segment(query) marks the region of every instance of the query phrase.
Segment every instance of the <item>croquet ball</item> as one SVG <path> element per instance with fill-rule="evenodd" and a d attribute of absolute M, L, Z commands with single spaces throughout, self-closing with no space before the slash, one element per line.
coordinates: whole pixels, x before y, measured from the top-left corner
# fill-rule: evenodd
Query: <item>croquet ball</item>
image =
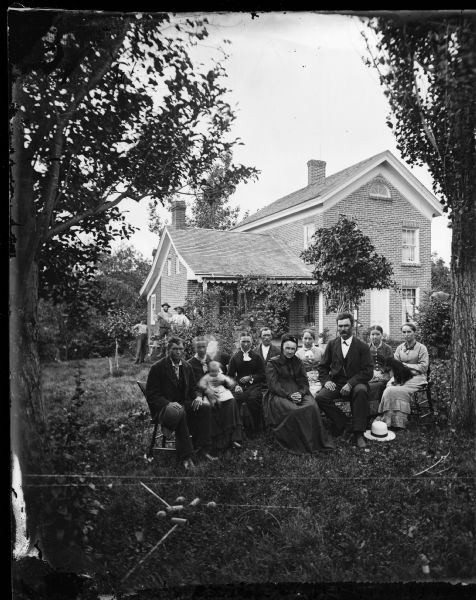
<path fill-rule="evenodd" d="M 156 516 L 162 518 L 166 517 L 166 512 L 161 510 L 156 513 Z"/>
<path fill-rule="evenodd" d="M 200 498 L 196 497 L 198 498 L 196 498 L 190 502 L 191 507 L 192 506 L 195 506 L 199 504 L 200 500 Z"/>
<path fill-rule="evenodd" d="M 186 501 L 186 498 L 182 496 L 180 496 L 176 498 L 175 502 L 178 504 L 182 503 Z"/>
<path fill-rule="evenodd" d="M 212 501 L 207 503 L 207 507 L 213 508 L 216 507 L 216 503 Z"/>

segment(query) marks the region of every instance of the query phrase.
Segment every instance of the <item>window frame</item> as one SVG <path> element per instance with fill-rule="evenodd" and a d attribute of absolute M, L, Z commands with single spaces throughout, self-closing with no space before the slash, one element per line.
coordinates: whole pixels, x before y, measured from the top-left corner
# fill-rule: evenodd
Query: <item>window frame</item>
<path fill-rule="evenodd" d="M 380 181 L 372 182 L 369 192 L 369 197 L 378 199 L 391 200 L 391 192 L 389 188 L 385 183 Z M 381 188 L 385 190 L 385 194 L 380 192 Z M 375 187 L 378 191 L 373 191 Z"/>
<path fill-rule="evenodd" d="M 410 265 L 419 264 L 420 260 L 419 245 L 420 245 L 419 234 L 419 227 L 402 226 L 402 255 L 401 260 L 403 265 L 410 264 Z M 414 232 L 414 244 L 412 245 L 408 243 L 405 244 L 405 232 Z M 409 259 L 405 259 L 405 250 L 413 248 L 413 258 Z"/>
<path fill-rule="evenodd" d="M 311 326 L 315 326 L 316 299 L 314 292 L 305 292 L 304 303 L 305 308 L 304 317 L 304 322 Z M 309 301 L 312 300 L 312 302 Z"/>
<path fill-rule="evenodd" d="M 180 273 L 180 261 L 177 255 L 176 259 L 175 272 L 176 275 Z"/>
<path fill-rule="evenodd" d="M 311 244 L 312 237 L 314 234 L 316 230 L 316 225 L 313 221 L 309 223 L 305 223 L 303 226 L 303 247 L 305 251 Z M 309 236 L 309 231 L 311 227 L 312 228 L 312 232 Z"/>
<path fill-rule="evenodd" d="M 167 260 L 167 276 L 171 276 L 171 267 L 172 261 L 170 257 Z"/>
<path fill-rule="evenodd" d="M 410 322 L 413 321 L 417 313 L 417 308 L 419 305 L 420 288 L 416 287 L 412 287 L 408 286 L 406 287 L 402 287 L 402 323 Z M 414 292 L 411 299 L 413 302 L 411 315 L 408 311 L 406 301 L 409 299 L 404 297 L 404 292 L 409 291 Z"/>

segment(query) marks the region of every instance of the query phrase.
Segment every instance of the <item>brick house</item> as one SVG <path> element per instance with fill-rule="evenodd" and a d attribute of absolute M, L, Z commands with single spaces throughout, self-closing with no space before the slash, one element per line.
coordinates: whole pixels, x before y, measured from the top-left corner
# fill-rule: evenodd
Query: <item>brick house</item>
<path fill-rule="evenodd" d="M 200 285 L 204 290 L 209 283 L 233 283 L 238 275 L 265 275 L 278 281 L 312 282 L 311 270 L 299 258 L 300 252 L 307 247 L 316 228 L 334 225 L 341 214 L 354 219 L 363 233 L 370 238 L 378 253 L 385 255 L 393 265 L 395 278 L 402 291 L 398 293 L 392 290 L 368 290 L 359 311 L 359 318 L 364 328 L 379 323 L 390 337 L 399 339 L 401 323 L 413 315 L 423 293 L 430 289 L 431 271 L 431 219 L 442 214 L 438 201 L 388 150 L 329 176 L 325 173 L 326 162 L 317 160 L 308 161 L 308 185 L 273 202 L 245 219 L 230 231 L 199 229 L 185 229 L 185 202 L 177 201 L 172 210 L 172 226 L 166 227 L 158 245 L 150 272 L 139 293 L 148 298 L 148 323 L 153 331 L 155 313 L 166 300 L 171 306 L 183 304 L 185 297 Z M 291 333 L 300 333 L 305 326 L 313 326 L 318 333 L 327 327 L 333 336 L 335 329 L 335 314 L 326 315 L 323 295 L 299 294 L 291 307 L 289 320 Z"/>
<path fill-rule="evenodd" d="M 206 290 L 208 286 L 218 284 L 232 286 L 236 283 L 238 277 L 248 275 L 265 276 L 278 282 L 313 283 L 311 270 L 299 258 L 293 250 L 276 238 L 265 233 L 252 233 L 206 229 L 185 229 L 185 201 L 176 201 L 172 208 L 172 224 L 164 229 L 149 273 L 140 291 L 140 295 L 146 295 L 148 303 L 147 319 L 150 335 L 156 331 L 156 313 L 160 311 L 162 303 L 167 302 L 173 307 L 183 305 L 185 298 L 199 288 Z M 212 310 L 221 310 L 218 306 Z"/>
<path fill-rule="evenodd" d="M 391 152 L 385 151 L 326 177 L 326 162 L 317 160 L 308 161 L 308 185 L 273 202 L 242 221 L 232 231 L 239 232 L 266 233 L 284 241 L 297 255 L 309 245 L 311 237 L 317 228 L 333 226 L 341 214 L 354 219 L 363 233 L 370 238 L 378 253 L 387 257 L 393 265 L 395 279 L 402 293 L 391 290 L 368 290 L 359 311 L 359 318 L 364 328 L 379 323 L 390 337 L 399 339 L 401 323 L 413 315 L 423 293 L 431 288 L 431 222 L 433 217 L 443 214 L 438 201 Z M 298 333 L 305 325 L 303 315 L 313 312 L 315 329 L 320 332 L 327 327 L 332 334 L 335 330 L 335 315 L 326 315 L 324 297 L 302 294 L 291 309 L 290 330 Z"/>

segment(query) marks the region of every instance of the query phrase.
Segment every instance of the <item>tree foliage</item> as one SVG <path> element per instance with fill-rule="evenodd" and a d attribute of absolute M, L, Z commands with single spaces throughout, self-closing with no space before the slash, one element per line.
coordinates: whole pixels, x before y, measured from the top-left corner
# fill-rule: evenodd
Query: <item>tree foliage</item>
<path fill-rule="evenodd" d="M 110 254 L 102 255 L 94 277 L 86 282 L 78 289 L 78 293 L 60 303 L 55 303 L 50 299 L 41 299 L 38 313 L 40 358 L 45 361 L 106 356 L 111 353 L 111 344 L 110 327 L 104 325 L 111 320 L 108 316 L 116 314 L 126 314 L 129 323 L 135 324 L 146 315 L 146 300 L 139 297 L 139 290 L 150 269 L 150 262 L 145 260 L 133 247 L 122 244 Z M 128 325 L 118 339 L 121 351 L 126 349 L 133 336 Z"/>
<path fill-rule="evenodd" d="M 239 279 L 237 286 L 239 307 L 244 321 L 248 323 L 252 332 L 259 336 L 259 327 L 268 326 L 276 337 L 289 331 L 289 315 L 291 306 L 298 294 L 307 293 L 316 293 L 319 289 L 319 285 L 295 283 L 291 282 L 282 284 L 265 277 L 250 275 Z"/>
<path fill-rule="evenodd" d="M 186 227 L 226 230 L 236 225 L 240 214 L 240 207 L 230 207 L 229 200 L 241 181 L 256 178 L 258 173 L 256 169 L 240 165 L 236 166 L 232 164 L 232 154 L 228 153 L 213 165 L 209 173 L 201 180 L 199 188 L 190 193 L 194 198 L 188 203 L 192 215 L 186 219 Z M 164 227 L 168 223 L 158 202 L 153 200 L 149 204 L 149 230 L 160 236 Z M 246 212 L 243 217 L 247 216 Z"/>
<path fill-rule="evenodd" d="M 205 73 L 195 67 L 190 56 L 191 47 L 207 36 L 206 20 L 198 19 L 175 25 L 174 31 L 168 15 L 99 15 L 47 11 L 29 52 L 18 47 L 20 35 L 25 34 L 27 14 L 11 13 L 11 38 L 15 134 L 19 136 L 23 153 L 21 166 L 31 188 L 37 221 L 37 234 L 31 244 L 40 257 L 40 277 L 43 281 L 42 290 L 47 286 L 58 290 L 59 272 L 64 279 L 72 269 L 90 274 L 101 251 L 117 236 L 127 237 L 132 231 L 117 208 L 123 198 L 138 200 L 147 196 L 163 202 L 187 185 L 198 186 L 217 159 L 232 148 L 236 140 L 224 141 L 234 119 L 231 107 L 221 98 L 226 91 L 221 82 L 225 70 L 219 61 Z M 247 167 L 230 165 L 236 181 L 248 174 Z M 88 237 L 77 235 L 86 230 Z M 63 269 L 67 260 L 70 268 Z"/>
<path fill-rule="evenodd" d="M 44 422 L 38 353 L 38 294 L 58 302 L 73 299 L 80 283 L 94 277 L 98 258 L 116 236 L 127 237 L 131 232 L 118 205 L 126 198 L 137 202 L 148 196 L 166 204 L 180 189 L 197 186 L 220 157 L 231 151 L 237 141 L 230 136 L 235 116 L 225 97 L 223 60 L 198 65 L 192 58 L 193 48 L 207 37 L 206 18 L 173 18 L 165 13 L 143 14 L 9 9 L 9 32 L 11 124 L 11 257 L 10 282 L 11 298 L 10 327 L 16 342 L 11 351 L 12 440 L 15 453 L 21 457 L 21 451 L 41 452 Z"/>
<path fill-rule="evenodd" d="M 456 17 L 433 15 L 430 19 L 409 16 L 388 18 L 380 17 L 369 21 L 369 30 L 375 37 L 374 41 L 367 36 L 369 56 L 366 62 L 377 70 L 391 109 L 388 124 L 393 130 L 401 156 L 411 164 L 426 165 L 433 179 L 433 188 L 450 220 L 452 231 L 452 246 L 451 269 L 453 301 L 451 308 L 452 348 L 452 393 L 456 399 L 452 406 L 452 418 L 473 432 L 476 425 L 476 368 L 476 340 L 474 333 L 476 326 L 476 240 L 476 104 L 476 16 L 462 11 Z"/>
<path fill-rule="evenodd" d="M 191 208 L 192 215 L 188 222 L 188 226 L 193 227 L 226 230 L 236 225 L 240 211 L 239 207 L 233 208 L 229 205 L 229 199 L 236 189 L 238 183 L 243 179 L 256 178 L 257 170 L 241 166 L 241 172 L 232 166 L 232 157 L 229 152 L 219 162 L 215 163 L 207 177 L 202 180 L 201 189 L 196 192 Z"/>
<path fill-rule="evenodd" d="M 431 273 L 431 289 L 436 292 L 440 291 L 451 294 L 452 289 L 451 274 L 450 270 L 446 265 L 444 260 L 435 253 L 432 254 Z"/>
<path fill-rule="evenodd" d="M 439 357 L 448 358 L 451 340 L 451 302 L 433 298 L 427 296 L 419 307 L 417 321 L 422 342 L 429 347 L 435 349 Z"/>
<path fill-rule="evenodd" d="M 326 300 L 326 313 L 358 309 L 367 289 L 384 289 L 394 286 L 392 264 L 383 256 L 378 255 L 370 239 L 359 230 L 356 222 L 341 214 L 336 224 L 327 228 L 320 228 L 314 233 L 312 245 L 301 253 L 301 258 L 313 267 L 313 276 L 323 293 Z"/>

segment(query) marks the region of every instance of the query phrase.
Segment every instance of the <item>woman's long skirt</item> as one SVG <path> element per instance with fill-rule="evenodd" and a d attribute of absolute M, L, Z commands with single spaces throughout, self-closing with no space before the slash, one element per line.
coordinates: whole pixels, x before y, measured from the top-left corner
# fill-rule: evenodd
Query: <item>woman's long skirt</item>
<path fill-rule="evenodd" d="M 369 383 L 369 412 L 370 416 L 375 416 L 378 412 L 378 410 L 382 396 L 388 382 L 389 378 L 381 380 L 371 380 Z"/>
<path fill-rule="evenodd" d="M 390 427 L 405 429 L 407 424 L 408 416 L 411 412 L 410 403 L 411 394 L 422 388 L 427 382 L 426 377 L 421 374 L 413 377 L 403 385 L 390 385 L 385 388 L 380 403 L 378 411 L 380 416 L 379 419 L 383 421 Z"/>
<path fill-rule="evenodd" d="M 239 409 L 237 402 L 235 398 L 230 399 L 222 402 L 217 402 L 215 406 L 211 408 L 211 430 L 212 444 L 215 450 L 220 450 L 225 449 L 231 446 L 233 442 L 241 443 L 243 436 L 243 427 Z"/>
<path fill-rule="evenodd" d="M 265 396 L 263 405 L 266 423 L 270 426 L 280 446 L 295 454 L 306 454 L 335 449 L 335 444 L 325 431 L 322 421 L 320 411 L 312 395 L 306 395 L 300 404 L 296 404 L 286 398 L 268 393 Z"/>

